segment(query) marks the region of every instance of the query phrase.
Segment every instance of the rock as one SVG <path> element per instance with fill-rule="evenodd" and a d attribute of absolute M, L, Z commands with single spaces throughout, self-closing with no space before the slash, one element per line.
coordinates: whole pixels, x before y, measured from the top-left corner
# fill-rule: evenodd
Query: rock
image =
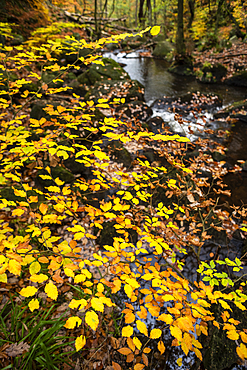
<path fill-rule="evenodd" d="M 51 167 L 51 174 L 53 179 L 56 179 L 58 176 L 58 178 L 66 183 L 70 183 L 74 181 L 74 175 L 69 171 L 63 167 L 58 165 L 59 166 L 53 167 Z M 48 187 L 54 185 L 55 185 L 54 181 L 46 179 L 46 180 L 43 179 L 39 176 L 42 175 L 47 175 L 47 172 L 43 169 L 42 169 L 37 172 L 36 182 L 43 187 Z"/>
<path fill-rule="evenodd" d="M 159 42 L 158 42 L 154 49 L 153 53 L 151 54 L 155 57 L 160 58 L 164 58 L 170 53 L 174 50 L 174 48 L 172 44 L 168 41 L 161 41 Z"/>
<path fill-rule="evenodd" d="M 227 68 L 223 65 L 221 63 L 217 63 L 213 65 L 206 63 L 201 69 L 201 70 L 203 74 L 199 79 L 201 82 L 208 83 L 216 83 L 221 81 L 223 77 L 225 77 L 227 73 Z"/>
<path fill-rule="evenodd" d="M 232 118 L 238 118 L 241 120 L 246 121 L 247 115 L 246 117 L 245 111 L 247 111 L 247 99 L 241 101 L 235 102 L 232 104 L 228 106 L 223 109 L 219 110 L 218 112 L 214 113 L 214 118 L 218 119 L 219 118 L 226 118 L 229 116 Z"/>
<path fill-rule="evenodd" d="M 71 88 L 67 90 L 66 93 L 71 95 L 75 94 L 81 97 L 84 97 L 87 92 L 87 89 L 85 85 L 81 84 L 80 83 L 80 82 L 76 80 L 72 80 L 65 85 Z"/>
<path fill-rule="evenodd" d="M 157 116 L 156 117 L 152 117 L 147 120 L 146 122 L 150 131 L 156 134 L 159 133 L 159 130 L 162 131 L 165 124 L 165 123 L 161 117 Z"/>
<path fill-rule="evenodd" d="M 137 100 L 137 101 L 130 102 L 126 104 L 124 104 L 116 108 L 116 111 L 128 117 L 133 117 L 141 121 L 145 121 L 152 116 L 153 112 L 151 108 L 145 103 Z"/>
<path fill-rule="evenodd" d="M 171 111 L 171 113 L 174 109 L 176 113 L 187 114 L 192 111 L 198 110 L 209 111 L 213 109 L 222 105 L 222 98 L 216 95 L 212 94 L 202 94 L 198 92 L 196 93 L 188 93 L 183 95 L 179 98 L 165 97 L 164 98 L 155 100 L 151 107 L 156 109 L 160 109 L 164 111 Z"/>
<path fill-rule="evenodd" d="M 94 228 L 94 233 L 97 237 L 96 241 L 102 249 L 105 245 L 113 245 L 114 239 L 114 237 L 121 237 L 124 235 L 122 234 L 117 233 L 117 229 L 113 226 L 117 224 L 115 221 L 107 221 L 102 224 L 103 228 L 103 229 Z M 130 242 L 135 244 L 137 242 L 138 236 L 138 235 L 136 231 L 130 228 L 125 228 L 125 232 L 128 232 L 129 236 L 129 240 Z"/>
<path fill-rule="evenodd" d="M 99 98 L 106 97 L 111 101 L 115 98 L 125 98 L 125 101 L 128 102 L 138 99 L 140 101 L 144 101 L 144 89 L 143 85 L 136 80 L 128 80 L 118 81 L 120 80 L 112 81 L 110 80 L 103 83 L 101 82 L 96 82 L 93 88 L 86 94 L 85 99 L 87 100 L 90 98 L 97 102 Z"/>
<path fill-rule="evenodd" d="M 35 102 L 31 105 L 31 109 L 30 118 L 31 118 L 39 120 L 43 117 L 50 121 L 52 117 L 53 118 L 58 120 L 60 122 L 63 120 L 57 115 L 48 114 L 45 110 L 45 107 L 46 109 L 47 105 L 51 105 L 54 107 L 54 111 L 59 105 L 64 106 L 69 104 L 63 100 L 59 101 L 59 100 L 54 101 L 50 100 L 47 100 L 43 99 L 45 100 L 41 100 L 33 101 Z"/>
<path fill-rule="evenodd" d="M 144 36 L 136 35 L 138 36 L 129 37 L 126 39 L 126 43 L 129 48 L 133 49 L 137 49 L 141 47 L 146 41 L 147 43 L 147 38 L 143 35 Z"/>
<path fill-rule="evenodd" d="M 42 76 L 42 81 L 47 84 L 48 84 L 49 87 L 54 88 L 58 88 L 63 86 L 63 82 L 62 80 L 54 82 L 57 78 L 59 79 L 57 74 L 51 73 L 44 73 Z"/>
<path fill-rule="evenodd" d="M 14 36 L 15 37 L 10 40 L 10 45 L 12 46 L 16 46 L 20 45 L 25 41 L 23 36 L 22 35 L 18 35 L 18 34 Z"/>
<path fill-rule="evenodd" d="M 106 148 L 106 150 L 111 157 L 112 160 L 118 163 L 123 163 L 124 166 L 128 168 L 131 167 L 132 162 L 132 158 L 130 153 L 129 153 L 127 149 L 125 149 L 122 143 L 118 141 L 114 140 L 109 142 Z"/>
<path fill-rule="evenodd" d="M 104 66 L 103 66 L 99 64 L 92 64 L 87 71 L 83 72 L 82 74 L 77 77 L 78 81 L 82 84 L 90 85 L 94 85 L 96 82 L 100 81 L 109 80 L 107 79 L 115 80 L 130 79 L 129 75 L 124 70 L 117 62 L 112 59 L 108 58 L 102 58 L 102 60 L 104 64 Z"/>
<path fill-rule="evenodd" d="M 238 72 L 234 74 L 233 75 L 233 76 L 225 80 L 225 84 L 232 86 L 240 86 L 247 87 L 247 71 L 240 71 L 242 72 Z"/>

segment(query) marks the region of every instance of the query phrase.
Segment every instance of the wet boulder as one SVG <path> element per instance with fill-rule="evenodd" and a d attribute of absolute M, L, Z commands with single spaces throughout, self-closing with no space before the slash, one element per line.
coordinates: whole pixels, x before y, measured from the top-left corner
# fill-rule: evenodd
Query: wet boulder
<path fill-rule="evenodd" d="M 144 88 L 142 84 L 136 80 L 131 80 L 125 79 L 127 80 L 108 80 L 103 82 L 96 82 L 91 90 L 89 90 L 85 97 L 86 100 L 93 99 L 96 103 L 99 98 L 108 98 L 110 102 L 115 98 L 124 98 L 126 103 L 135 100 L 144 101 Z"/>
<path fill-rule="evenodd" d="M 140 121 L 144 122 L 152 116 L 153 112 L 151 108 L 145 103 L 141 101 L 136 100 L 126 104 L 124 104 L 116 108 L 117 113 L 124 117 L 133 118 L 135 118 Z"/>
<path fill-rule="evenodd" d="M 166 58 L 168 54 L 172 52 L 174 49 L 173 45 L 168 41 L 159 41 L 156 45 L 152 54 L 154 57 L 159 58 Z"/>
<path fill-rule="evenodd" d="M 234 74 L 233 75 L 233 76 L 225 80 L 226 85 L 235 86 L 247 87 L 247 71 L 240 71 L 242 72 L 238 72 Z"/>
<path fill-rule="evenodd" d="M 205 63 L 201 69 L 202 74 L 199 78 L 200 81 L 206 83 L 216 83 L 221 81 L 223 77 L 225 77 L 227 73 L 227 67 L 226 67 L 220 63 L 212 64 L 207 63 L 206 65 Z"/>
<path fill-rule="evenodd" d="M 82 84 L 90 85 L 94 85 L 97 81 L 98 82 L 110 79 L 111 80 L 119 80 L 128 79 L 130 78 L 127 72 L 125 72 L 123 68 L 115 61 L 113 59 L 107 58 L 102 58 L 102 60 L 104 64 L 104 66 L 100 64 L 92 64 L 87 71 L 83 72 L 82 74 L 77 77 L 78 81 Z"/>

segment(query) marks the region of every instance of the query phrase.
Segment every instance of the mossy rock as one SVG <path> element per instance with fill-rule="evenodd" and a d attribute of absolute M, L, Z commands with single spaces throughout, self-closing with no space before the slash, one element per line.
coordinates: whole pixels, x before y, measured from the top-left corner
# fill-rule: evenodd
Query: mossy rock
<path fill-rule="evenodd" d="M 48 84 L 49 87 L 54 88 L 58 88 L 63 86 L 63 82 L 61 81 L 52 82 L 58 78 L 56 74 L 50 73 L 44 73 L 42 76 L 42 81 L 47 84 Z"/>
<path fill-rule="evenodd" d="M 214 118 L 225 118 L 229 116 L 233 118 L 237 115 L 239 111 L 246 110 L 247 110 L 247 99 L 244 100 L 236 102 L 222 109 L 214 114 Z"/>
<path fill-rule="evenodd" d="M 95 82 L 109 79 L 114 80 L 129 79 L 130 77 L 118 63 L 112 59 L 108 58 L 102 58 L 102 62 L 104 63 L 104 66 L 99 64 L 92 64 L 88 70 L 78 77 L 78 82 L 93 85 L 95 84 Z"/>
<path fill-rule="evenodd" d="M 145 121 L 149 119 L 152 116 L 153 112 L 151 108 L 145 103 L 142 101 L 140 101 L 136 100 L 125 104 L 118 107 L 116 109 L 117 113 L 119 111 L 128 117 L 133 117 L 141 121 Z"/>
<path fill-rule="evenodd" d="M 9 201 L 26 201 L 26 198 L 24 197 L 20 197 L 15 195 L 12 187 L 7 186 L 1 189 L 0 190 L 0 197 L 1 197 Z M 31 190 L 27 191 L 27 197 L 34 196 L 38 196 L 38 202 L 42 202 L 45 201 L 45 197 L 41 194 L 37 194 L 35 191 Z M 22 187 L 17 185 L 17 186 L 14 187 L 18 190 L 23 190 L 23 188 Z M 32 208 L 36 208 L 37 207 L 37 203 L 32 203 L 31 206 Z"/>
<path fill-rule="evenodd" d="M 65 84 L 70 88 L 67 90 L 67 94 L 73 95 L 74 94 L 75 94 L 81 97 L 84 97 L 87 92 L 86 86 L 84 84 L 80 84 L 80 82 L 79 81 L 75 79 Z"/>
<path fill-rule="evenodd" d="M 118 163 L 123 163 L 125 167 L 129 168 L 130 167 L 132 162 L 132 158 L 130 154 L 127 149 L 125 149 L 122 143 L 118 141 L 115 140 L 110 142 L 109 143 L 106 148 L 106 149 L 112 160 Z"/>
<path fill-rule="evenodd" d="M 110 222 L 106 222 L 102 223 L 103 229 L 94 228 L 94 233 L 96 236 L 99 232 L 99 235 L 96 240 L 97 244 L 102 248 L 106 245 L 113 245 L 114 239 L 114 237 L 123 237 L 123 234 L 118 233 L 116 228 L 113 226 L 117 224 L 115 221 L 108 221 Z M 136 231 L 132 229 L 125 229 L 129 234 L 129 242 L 133 243 L 133 244 L 137 243 L 138 237 L 138 235 Z"/>
<path fill-rule="evenodd" d="M 234 74 L 233 75 L 233 76 L 225 80 L 225 82 L 227 85 L 234 86 L 247 87 L 247 71 L 240 71 L 242 72 L 238 72 Z"/>
<path fill-rule="evenodd" d="M 166 56 L 174 50 L 174 48 L 172 44 L 168 41 L 161 41 L 159 42 L 158 42 L 154 49 L 152 55 L 157 58 L 166 58 Z"/>
<path fill-rule="evenodd" d="M 213 65 L 204 65 L 201 69 L 201 70 L 203 74 L 201 78 L 200 79 L 201 82 L 210 83 L 216 83 L 221 81 L 223 77 L 225 77 L 227 73 L 227 67 L 226 67 L 220 63 L 217 63 Z"/>
<path fill-rule="evenodd" d="M 66 183 L 72 183 L 74 180 L 74 175 L 68 170 L 63 167 L 59 166 L 55 167 L 52 167 L 51 170 L 51 175 L 53 179 L 56 179 L 58 177 L 60 180 L 65 182 Z M 47 179 L 45 180 L 40 177 L 40 175 L 47 175 L 47 171 L 46 171 L 42 169 L 37 172 L 36 182 L 44 188 L 47 187 L 55 185 L 54 181 Z"/>
<path fill-rule="evenodd" d="M 142 84 L 136 80 L 125 80 L 121 81 L 117 80 L 109 80 L 103 83 L 101 82 L 96 82 L 93 88 L 86 93 L 85 98 L 87 101 L 89 98 L 94 100 L 95 104 L 99 98 L 106 97 L 110 95 L 112 101 L 114 97 L 115 98 L 125 98 L 125 102 L 129 102 L 137 99 L 140 101 L 144 101 L 144 88 Z"/>
<path fill-rule="evenodd" d="M 51 121 L 51 119 L 55 119 L 60 123 L 64 121 L 58 115 L 54 115 L 47 113 L 45 109 L 48 105 L 52 105 L 55 111 L 58 106 L 68 106 L 68 102 L 56 100 L 52 101 L 48 100 L 43 99 L 45 100 L 36 100 L 31 106 L 30 118 L 36 119 L 39 120 L 43 117 L 47 119 L 47 121 Z M 52 123 L 50 127 L 49 125 L 49 128 L 53 127 Z"/>

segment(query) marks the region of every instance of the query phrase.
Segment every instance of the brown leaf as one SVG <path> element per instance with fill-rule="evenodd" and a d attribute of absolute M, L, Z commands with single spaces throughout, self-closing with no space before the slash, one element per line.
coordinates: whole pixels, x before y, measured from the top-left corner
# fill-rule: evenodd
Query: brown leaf
<path fill-rule="evenodd" d="M 12 344 L 6 349 L 6 353 L 7 353 L 9 357 L 15 357 L 23 354 L 23 353 L 28 351 L 30 347 L 31 346 L 24 342 L 20 342 L 19 344 L 17 343 Z"/>

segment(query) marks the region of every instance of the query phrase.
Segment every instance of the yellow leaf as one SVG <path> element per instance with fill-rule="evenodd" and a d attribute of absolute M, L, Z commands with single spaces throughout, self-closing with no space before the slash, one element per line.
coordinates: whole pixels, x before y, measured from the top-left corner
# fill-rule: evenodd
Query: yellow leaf
<path fill-rule="evenodd" d="M 133 341 L 136 347 L 140 350 L 142 346 L 142 344 L 140 340 L 136 337 L 135 338 L 134 336 Z"/>
<path fill-rule="evenodd" d="M 227 332 L 227 337 L 232 340 L 238 340 L 239 336 L 239 334 L 235 331 L 237 330 L 230 330 L 228 331 Z"/>
<path fill-rule="evenodd" d="M 93 297 L 91 300 L 91 304 L 94 309 L 101 312 L 104 312 L 104 306 L 101 300 L 99 299 L 101 298 L 97 298 Z"/>
<path fill-rule="evenodd" d="M 43 203 L 41 205 L 40 203 L 39 209 L 42 214 L 45 215 L 48 209 L 48 205 L 47 205 Z"/>
<path fill-rule="evenodd" d="M 151 35 L 154 36 L 158 35 L 160 32 L 160 26 L 153 26 L 150 31 Z"/>
<path fill-rule="evenodd" d="M 58 295 L 58 291 L 56 286 L 50 281 L 50 282 L 46 284 L 45 288 L 45 292 L 49 298 L 53 299 L 51 300 L 56 300 Z"/>
<path fill-rule="evenodd" d="M 98 316 L 95 312 L 90 310 L 89 312 L 88 310 L 85 316 L 85 320 L 87 324 L 87 325 L 91 327 L 91 329 L 95 331 L 97 329 L 99 322 Z"/>
<path fill-rule="evenodd" d="M 75 275 L 73 271 L 74 270 L 70 270 L 72 269 L 66 267 L 65 269 L 64 267 L 64 272 L 67 276 L 72 277 L 76 276 Z"/>
<path fill-rule="evenodd" d="M 39 262 L 36 261 L 32 263 L 31 264 L 29 268 L 29 271 L 31 275 L 37 274 L 40 270 L 41 268 L 41 266 Z"/>
<path fill-rule="evenodd" d="M 126 312 L 125 319 L 125 323 L 127 324 L 131 323 L 135 321 L 135 314 L 134 316 L 133 312 L 128 312 L 127 314 Z"/>
<path fill-rule="evenodd" d="M 193 332 L 193 325 L 191 321 L 188 317 L 184 316 L 179 318 L 175 321 L 174 325 L 175 324 L 177 326 L 183 331 L 189 332 L 191 329 Z"/>
<path fill-rule="evenodd" d="M 14 193 L 16 196 L 23 197 L 25 198 L 26 196 L 26 192 L 22 190 L 20 190 L 14 189 Z"/>
<path fill-rule="evenodd" d="M 200 351 L 196 348 L 193 348 L 193 350 L 197 357 L 202 361 L 202 355 Z"/>
<path fill-rule="evenodd" d="M 129 284 L 125 284 L 124 286 L 124 290 L 128 297 L 131 298 L 133 293 L 133 289 Z"/>
<path fill-rule="evenodd" d="M 82 321 L 79 317 L 75 316 L 73 316 L 68 319 L 67 320 L 64 326 L 65 327 L 68 329 L 74 329 L 78 323 L 78 328 L 81 325 Z"/>
<path fill-rule="evenodd" d="M 85 346 L 86 342 L 86 340 L 85 336 L 81 335 L 81 336 L 76 338 L 75 343 L 76 351 L 78 351 Z"/>
<path fill-rule="evenodd" d="M 14 274 L 15 275 L 20 275 L 21 271 L 21 264 L 17 261 L 13 259 L 11 260 L 9 260 L 8 267 L 9 272 Z"/>
<path fill-rule="evenodd" d="M 44 274 L 35 274 L 31 276 L 30 279 L 33 282 L 41 283 L 47 280 L 48 280 L 48 276 Z"/>
<path fill-rule="evenodd" d="M 19 208 L 14 210 L 13 209 L 12 216 L 21 216 L 24 212 L 24 210 Z"/>
<path fill-rule="evenodd" d="M 168 323 L 168 325 L 172 323 L 174 319 L 173 319 L 172 315 L 168 314 L 161 314 L 158 318 L 157 320 L 164 321 L 167 325 Z"/>
<path fill-rule="evenodd" d="M 38 290 L 38 289 L 33 286 L 29 286 L 27 287 L 22 289 L 19 293 L 21 295 L 25 297 L 30 297 L 34 295 L 35 295 Z"/>
<path fill-rule="evenodd" d="M 136 321 L 137 327 L 137 328 L 140 332 L 146 336 L 148 336 L 148 333 L 145 323 L 141 322 L 143 321 L 138 320 Z"/>
<path fill-rule="evenodd" d="M 162 335 L 162 331 L 159 329 L 152 329 L 150 334 L 150 338 L 153 339 L 161 338 L 159 337 Z"/>
<path fill-rule="evenodd" d="M 247 334 L 243 332 L 240 332 L 240 335 L 243 342 L 247 343 Z"/>
<path fill-rule="evenodd" d="M 178 358 L 177 361 L 176 361 L 178 366 L 180 367 L 182 364 L 182 358 Z"/>
<path fill-rule="evenodd" d="M 123 327 L 122 332 L 122 336 L 125 337 L 129 337 L 133 335 L 133 327 L 132 327 L 129 325 L 125 327 Z"/>
<path fill-rule="evenodd" d="M 171 333 L 178 341 L 179 342 L 183 341 L 182 340 L 182 331 L 176 326 L 171 326 L 170 329 Z"/>
<path fill-rule="evenodd" d="M 242 342 L 238 348 L 237 346 L 237 350 L 236 348 L 238 356 L 244 361 L 245 358 L 247 358 L 247 349 L 246 347 Z"/>
<path fill-rule="evenodd" d="M 160 351 L 161 355 L 165 352 L 165 347 L 163 341 L 159 341 L 158 344 L 158 350 Z"/>
<path fill-rule="evenodd" d="M 86 306 L 87 304 L 87 300 L 83 299 L 79 300 L 72 299 L 72 300 L 69 305 L 70 308 L 72 309 L 76 309 L 80 306 L 79 310 L 80 310 Z"/>
<path fill-rule="evenodd" d="M 30 310 L 31 311 L 33 312 L 34 310 L 39 308 L 39 303 L 38 299 L 32 299 L 29 303 L 28 305 Z"/>
<path fill-rule="evenodd" d="M 7 277 L 6 273 L 2 273 L 1 275 L 0 273 L 0 282 L 7 283 Z"/>

